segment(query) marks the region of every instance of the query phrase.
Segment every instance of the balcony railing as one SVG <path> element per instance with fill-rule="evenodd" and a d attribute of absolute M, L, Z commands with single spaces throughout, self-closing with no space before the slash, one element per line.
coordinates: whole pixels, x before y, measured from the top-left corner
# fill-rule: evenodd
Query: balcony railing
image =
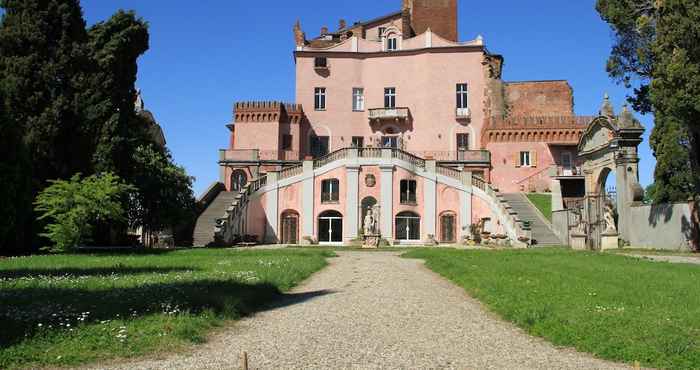
<path fill-rule="evenodd" d="M 397 108 L 379 108 L 369 109 L 369 118 L 372 122 L 372 120 L 407 120 L 409 117 L 409 108 L 401 107 Z"/>
<path fill-rule="evenodd" d="M 459 150 L 457 151 L 410 151 L 414 154 L 424 158 L 432 158 L 438 161 L 447 161 L 481 163 L 491 163 L 491 153 L 486 150 Z"/>
<path fill-rule="evenodd" d="M 581 167 L 579 166 L 571 166 L 567 167 L 561 166 L 556 166 L 556 176 L 562 177 L 566 177 L 570 176 L 575 177 L 583 176 L 583 171 Z"/>
<path fill-rule="evenodd" d="M 456 108 L 456 118 L 459 120 L 470 120 L 471 118 L 471 112 L 469 108 Z"/>
<path fill-rule="evenodd" d="M 280 160 L 295 161 L 301 160 L 300 153 L 297 151 L 287 151 L 281 150 L 277 151 L 273 150 L 243 149 L 235 149 L 233 150 L 225 150 L 221 160 L 230 161 L 276 161 Z"/>

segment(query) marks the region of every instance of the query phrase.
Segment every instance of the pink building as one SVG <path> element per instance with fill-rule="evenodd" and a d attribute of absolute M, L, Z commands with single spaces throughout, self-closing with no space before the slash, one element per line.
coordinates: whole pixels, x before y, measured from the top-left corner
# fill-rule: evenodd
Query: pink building
<path fill-rule="evenodd" d="M 292 104 L 273 102 L 241 102 L 235 103 L 229 148 L 220 152 L 220 181 L 202 199 L 208 207 L 199 219 L 194 243 L 231 242 L 247 236 L 262 242 L 292 244 L 317 242 L 347 245 L 361 236 L 368 213 L 382 237 L 392 243 L 408 244 L 429 242 L 454 243 L 474 237 L 472 224 L 482 224 L 487 231 L 514 244 L 532 239 L 528 226 L 507 202 L 507 194 L 527 191 L 554 192 L 555 208 L 562 208 L 566 197 L 579 197 L 583 182 L 577 170 L 576 146 L 590 119 L 573 115 L 573 91 L 566 81 L 505 82 L 500 78 L 504 57 L 490 53 L 481 37 L 466 41 L 458 41 L 457 0 L 403 0 L 400 11 L 365 22 L 349 25 L 342 19 L 333 33 L 324 27 L 317 38 L 307 39 L 298 22 L 295 26 L 296 102 Z"/>

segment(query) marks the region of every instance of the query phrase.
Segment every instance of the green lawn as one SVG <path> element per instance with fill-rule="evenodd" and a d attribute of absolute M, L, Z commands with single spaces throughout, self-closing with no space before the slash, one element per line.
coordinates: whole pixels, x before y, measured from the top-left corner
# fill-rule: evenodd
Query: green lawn
<path fill-rule="evenodd" d="M 551 222 L 552 220 L 552 198 L 551 194 L 528 193 L 526 195 L 530 202 L 534 204 L 545 217 Z"/>
<path fill-rule="evenodd" d="M 700 368 L 700 266 L 652 262 L 613 254 L 578 252 L 561 249 L 546 249 L 511 251 L 469 251 L 425 249 L 408 252 L 405 257 L 425 259 L 428 267 L 456 283 L 503 318 L 514 323 L 531 334 L 545 338 L 556 345 L 573 347 L 606 359 L 631 363 L 638 361 L 645 366 L 674 369 Z"/>
<path fill-rule="evenodd" d="M 118 357 L 130 357 L 159 351 L 176 350 L 189 343 L 199 343 L 205 340 L 208 331 L 230 320 L 257 310 L 325 266 L 327 257 L 333 256 L 333 252 L 288 249 L 279 251 L 189 250 L 138 255 L 54 255 L 0 260 L 0 369 L 46 366 L 69 366 Z"/>

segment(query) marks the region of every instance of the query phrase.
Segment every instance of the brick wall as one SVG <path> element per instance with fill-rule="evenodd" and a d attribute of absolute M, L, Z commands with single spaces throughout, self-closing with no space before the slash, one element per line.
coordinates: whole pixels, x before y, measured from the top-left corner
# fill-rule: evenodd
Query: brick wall
<path fill-rule="evenodd" d="M 411 25 L 415 34 L 420 35 L 429 28 L 435 33 L 446 39 L 457 42 L 458 40 L 457 0 L 411 0 L 403 4 L 412 6 L 411 11 Z"/>
<path fill-rule="evenodd" d="M 567 81 L 534 81 L 532 82 L 509 82 L 505 84 L 505 92 L 508 108 L 508 112 L 510 116 L 566 116 L 574 114 L 573 91 Z"/>

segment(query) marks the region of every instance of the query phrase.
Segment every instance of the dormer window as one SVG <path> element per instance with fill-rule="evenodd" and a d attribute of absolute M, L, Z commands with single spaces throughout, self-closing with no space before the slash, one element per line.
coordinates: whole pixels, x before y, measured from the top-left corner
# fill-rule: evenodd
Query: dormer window
<path fill-rule="evenodd" d="M 398 50 L 398 38 L 394 37 L 392 37 L 387 39 L 387 51 L 394 51 Z"/>

